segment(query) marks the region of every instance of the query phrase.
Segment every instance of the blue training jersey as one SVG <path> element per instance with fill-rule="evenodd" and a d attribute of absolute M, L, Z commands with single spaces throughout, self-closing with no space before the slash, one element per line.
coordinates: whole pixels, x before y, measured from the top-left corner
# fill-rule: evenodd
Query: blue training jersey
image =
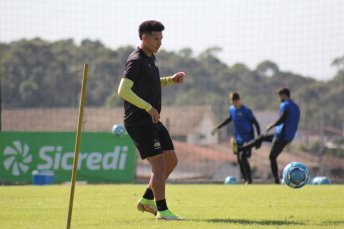
<path fill-rule="evenodd" d="M 292 141 L 294 138 L 297 130 L 300 117 L 300 110 L 298 106 L 294 101 L 290 100 L 289 100 L 282 102 L 280 105 L 280 114 L 285 111 L 288 112 L 287 118 L 286 118 L 285 122 L 277 126 L 276 129 L 275 138 L 287 141 Z"/>
<path fill-rule="evenodd" d="M 242 106 L 241 108 L 237 109 L 232 105 L 229 108 L 229 113 L 232 119 L 234 126 L 234 133 L 236 141 L 238 144 L 242 144 L 245 142 L 252 140 L 254 136 L 252 122 L 251 124 L 251 120 L 255 119 L 255 118 L 251 110 L 247 107 L 243 105 Z"/>

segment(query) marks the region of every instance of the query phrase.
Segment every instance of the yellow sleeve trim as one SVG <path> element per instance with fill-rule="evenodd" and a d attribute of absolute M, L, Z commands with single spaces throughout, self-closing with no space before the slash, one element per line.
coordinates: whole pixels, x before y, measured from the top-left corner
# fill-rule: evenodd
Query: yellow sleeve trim
<path fill-rule="evenodd" d="M 174 84 L 173 79 L 172 81 L 172 76 L 168 77 L 166 77 L 160 78 L 160 82 L 162 87 L 167 86 Z"/>
<path fill-rule="evenodd" d="M 151 105 L 136 95 L 131 89 L 134 83 L 129 79 L 126 78 L 122 78 L 119 85 L 118 90 L 118 95 L 127 101 L 136 106 L 142 109 L 144 109 L 148 112 L 152 107 Z"/>

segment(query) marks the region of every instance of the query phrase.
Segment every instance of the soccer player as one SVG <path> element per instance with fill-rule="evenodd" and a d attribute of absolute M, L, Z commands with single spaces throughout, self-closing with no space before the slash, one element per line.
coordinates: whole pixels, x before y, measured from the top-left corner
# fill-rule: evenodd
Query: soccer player
<path fill-rule="evenodd" d="M 266 132 L 270 130 L 274 127 L 276 127 L 276 131 L 275 134 L 265 135 L 260 135 L 255 139 L 243 145 L 238 145 L 233 139 L 231 142 L 234 151 L 246 150 L 256 146 L 260 146 L 263 141 L 268 142 L 273 142 L 271 150 L 269 157 L 272 171 L 276 185 L 280 183 L 280 180 L 278 175 L 278 171 L 277 158 L 287 144 L 289 144 L 294 138 L 297 130 L 300 117 L 300 110 L 298 106 L 290 97 L 290 90 L 286 87 L 282 87 L 275 92 L 277 93 L 280 103 L 280 110 L 279 119 L 275 122 L 269 125 Z"/>
<path fill-rule="evenodd" d="M 124 99 L 124 108 L 125 110 L 124 123 L 126 130 L 136 146 L 142 159 L 147 159 L 151 166 L 151 177 L 147 188 L 143 196 L 137 203 L 137 209 L 143 212 L 146 211 L 155 215 L 157 220 L 161 219 L 166 220 L 179 220 L 183 218 L 174 214 L 168 209 L 165 196 L 165 181 L 176 166 L 178 161 L 171 138 L 168 131 L 163 124 L 159 121 L 161 109 L 161 87 L 178 83 L 182 83 L 185 75 L 185 72 L 179 72 L 169 77 L 160 78 L 158 64 L 154 54 L 157 53 L 162 43 L 164 26 L 161 22 L 151 20 L 140 23 L 139 30 L 139 35 L 141 42 L 140 46 L 130 54 L 126 63 L 125 70 L 118 89 L 118 95 Z"/>
<path fill-rule="evenodd" d="M 234 127 L 234 133 L 237 145 L 241 145 L 253 139 L 254 137 L 254 133 L 253 124 L 254 124 L 257 132 L 257 136 L 261 135 L 260 134 L 260 127 L 253 114 L 251 110 L 246 106 L 241 103 L 239 94 L 236 92 L 230 93 L 230 101 L 232 104 L 229 108 L 229 117 L 222 123 L 211 132 L 212 136 L 213 135 L 220 130 L 219 129 L 233 121 Z M 251 157 L 251 148 L 243 150 L 235 151 L 240 168 L 242 174 L 246 184 L 252 184 L 252 180 L 250 164 L 247 159 Z M 260 146 L 255 147 L 259 148 Z"/>

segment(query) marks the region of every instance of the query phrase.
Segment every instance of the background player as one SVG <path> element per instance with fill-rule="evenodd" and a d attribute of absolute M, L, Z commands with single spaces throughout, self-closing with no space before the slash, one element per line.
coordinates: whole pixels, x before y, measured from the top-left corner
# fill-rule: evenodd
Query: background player
<path fill-rule="evenodd" d="M 211 132 L 212 136 L 213 135 L 220 130 L 219 129 L 233 121 L 234 127 L 234 133 L 237 145 L 241 145 L 253 139 L 254 135 L 253 125 L 254 123 L 257 133 L 258 137 L 260 134 L 260 127 L 253 114 L 251 110 L 246 106 L 241 103 L 239 94 L 236 92 L 230 93 L 230 101 L 232 104 L 229 108 L 229 117 L 222 123 Z M 252 182 L 251 169 L 248 160 L 251 156 L 251 148 L 248 148 L 244 150 L 236 150 L 235 153 L 237 157 L 241 172 L 245 181 L 245 184 L 251 184 Z M 259 146 L 256 147 L 259 148 Z"/>
<path fill-rule="evenodd" d="M 184 72 L 177 73 L 170 77 L 160 78 L 158 64 L 154 55 L 159 50 L 163 36 L 164 25 L 160 22 L 152 20 L 143 22 L 139 27 L 139 36 L 142 44 L 133 52 L 129 55 L 126 65 L 125 70 L 118 89 L 118 93 L 124 100 L 124 106 L 125 112 L 124 123 L 126 130 L 136 146 L 142 159 L 147 159 L 151 166 L 152 171 L 150 181 L 144 194 L 137 204 L 137 208 L 142 212 L 146 211 L 156 215 L 156 219 L 173 220 L 181 220 L 180 216 L 174 214 L 168 209 L 165 196 L 165 181 L 176 166 L 178 161 L 171 138 L 167 130 L 160 121 L 161 103 L 161 86 L 165 86 L 177 83 L 183 83 Z"/>
<path fill-rule="evenodd" d="M 267 127 L 267 132 L 276 126 L 276 130 L 275 134 L 266 135 L 262 135 L 251 141 L 243 145 L 239 145 L 233 141 L 231 141 L 232 146 L 234 151 L 238 151 L 250 149 L 252 147 L 260 146 L 263 141 L 269 142 L 273 142 L 269 158 L 270 160 L 271 168 L 276 184 L 280 184 L 280 180 L 278 175 L 278 171 L 277 158 L 287 144 L 289 144 L 294 138 L 297 130 L 300 117 L 300 110 L 298 106 L 290 97 L 290 90 L 286 87 L 282 87 L 276 91 L 280 102 L 280 110 L 279 119 L 275 123 L 271 124 Z"/>

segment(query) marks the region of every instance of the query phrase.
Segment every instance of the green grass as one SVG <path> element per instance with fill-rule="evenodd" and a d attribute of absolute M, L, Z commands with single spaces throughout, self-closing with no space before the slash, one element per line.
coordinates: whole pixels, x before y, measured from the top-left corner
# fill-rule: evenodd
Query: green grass
<path fill-rule="evenodd" d="M 146 185 L 128 184 L 130 185 L 76 185 L 72 221 L 72 228 L 174 228 L 178 229 L 183 228 L 269 228 L 344 228 L 344 185 L 315 186 L 309 185 L 298 190 L 294 190 L 284 185 L 183 185 L 167 184 L 167 200 L 169 208 L 174 212 L 186 218 L 186 221 L 157 221 L 150 213 L 142 213 L 136 210 L 136 202 L 143 195 Z M 52 185 L 54 186 L 0 186 L 0 228 L 66 228 L 69 202 L 70 186 Z"/>

